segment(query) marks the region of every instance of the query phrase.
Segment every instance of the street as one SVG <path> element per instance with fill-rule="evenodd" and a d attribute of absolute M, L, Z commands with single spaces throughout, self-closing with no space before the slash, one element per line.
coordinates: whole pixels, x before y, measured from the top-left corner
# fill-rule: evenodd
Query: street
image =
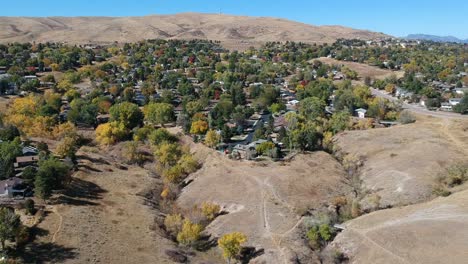
<path fill-rule="evenodd" d="M 427 115 L 439 118 L 450 119 L 468 119 L 468 115 L 463 115 L 456 113 L 451 112 L 435 111 L 431 111 L 424 107 L 419 105 L 420 104 L 410 104 L 403 102 L 402 101 L 402 106 L 403 108 L 411 111 L 417 114 Z M 399 101 L 399 99 L 388 94 L 382 91 L 372 88 L 371 89 L 372 93 L 374 96 L 384 98 L 394 102 Z"/>

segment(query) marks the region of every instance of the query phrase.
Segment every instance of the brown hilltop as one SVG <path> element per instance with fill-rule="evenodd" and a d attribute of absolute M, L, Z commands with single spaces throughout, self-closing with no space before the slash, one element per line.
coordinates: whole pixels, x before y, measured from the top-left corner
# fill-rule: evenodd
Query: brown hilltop
<path fill-rule="evenodd" d="M 384 34 L 338 26 L 315 26 L 287 20 L 267 17 L 252 17 L 217 14 L 182 13 L 173 15 L 153 15 L 141 17 L 51 17 L 43 18 L 21 17 L 0 17 L 0 42 L 4 43 L 11 42 L 45 42 L 49 41 L 74 43 L 72 44 L 123 42 L 133 42 L 145 39 L 208 39 L 222 41 L 227 47 L 248 46 L 254 45 L 269 41 L 292 41 L 312 43 L 330 43 L 339 38 L 356 38 L 365 40 L 386 37 Z"/>

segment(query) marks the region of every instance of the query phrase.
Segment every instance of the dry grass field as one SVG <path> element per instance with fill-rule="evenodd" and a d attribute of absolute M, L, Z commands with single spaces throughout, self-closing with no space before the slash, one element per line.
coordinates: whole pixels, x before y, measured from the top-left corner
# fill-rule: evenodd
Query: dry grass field
<path fill-rule="evenodd" d="M 438 198 L 432 201 L 425 203 L 375 212 L 358 218 L 346 223 L 346 229 L 333 241 L 333 247 L 337 247 L 348 255 L 352 257 L 351 262 L 366 264 L 382 263 L 395 264 L 407 264 L 450 263 L 457 264 L 466 263 L 468 256 L 468 202 L 468 191 L 464 191 L 445 198 Z"/>
<path fill-rule="evenodd" d="M 360 174 L 366 188 L 374 191 L 382 197 L 382 206 L 411 204 L 426 201 L 431 198 L 436 176 L 449 166 L 455 163 L 466 160 L 468 139 L 465 132 L 468 127 L 468 122 L 464 120 L 447 120 L 436 118 L 421 117 L 416 123 L 408 125 L 402 125 L 389 128 L 360 131 L 349 131 L 339 134 L 336 138 L 336 145 L 342 152 L 364 157 L 365 161 Z"/>
<path fill-rule="evenodd" d="M 259 249 L 263 248 L 266 252 L 254 261 L 256 263 L 287 263 L 292 259 L 298 259 L 305 263 L 317 261 L 314 256 L 301 237 L 301 231 L 299 227 L 302 221 L 301 215 L 308 209 L 321 208 L 333 198 L 348 192 L 347 188 L 342 181 L 343 171 L 339 163 L 328 154 L 323 152 L 297 156 L 289 163 L 285 163 L 238 161 L 230 160 L 222 154 L 210 150 L 203 146 L 193 144 L 192 148 L 205 165 L 190 177 L 193 181 L 183 191 L 178 201 L 183 208 L 190 208 L 205 201 L 210 201 L 221 205 L 224 211 L 228 213 L 219 217 L 207 227 L 207 231 L 214 236 L 220 236 L 228 232 L 239 231 L 245 233 L 249 239 L 247 245 Z"/>
<path fill-rule="evenodd" d="M 90 152 L 79 152 L 80 169 L 75 175 L 72 183 L 68 191 L 62 195 L 55 197 L 58 204 L 47 206 L 47 215 L 39 225 L 40 232 L 33 244 L 29 245 L 24 255 L 25 263 L 152 263 L 170 263 L 163 251 L 172 247 L 172 242 L 159 236 L 151 229 L 154 223 L 154 212 L 144 204 L 138 193 L 152 184 L 153 179 L 149 177 L 147 171 L 138 167 L 130 166 L 125 170 L 118 169 L 115 161 L 107 156 Z"/>
<path fill-rule="evenodd" d="M 394 74 L 399 78 L 403 77 L 405 71 L 394 71 L 386 69 L 382 69 L 377 67 L 361 63 L 337 60 L 332 58 L 322 57 L 317 59 L 324 63 L 331 65 L 343 65 L 357 72 L 362 82 L 363 78 L 369 77 L 373 79 L 384 79 Z"/>

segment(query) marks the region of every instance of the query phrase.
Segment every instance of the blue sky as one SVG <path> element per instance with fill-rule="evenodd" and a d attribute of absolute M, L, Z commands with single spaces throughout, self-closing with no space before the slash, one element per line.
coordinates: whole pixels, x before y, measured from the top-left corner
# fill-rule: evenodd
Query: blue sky
<path fill-rule="evenodd" d="M 426 0 L 339 0 L 332 1 L 320 0 L 195 0 L 40 0 L 1 0 L 0 7 L 0 16 L 137 16 L 155 14 L 170 14 L 182 12 L 192 12 L 215 13 L 222 12 L 228 14 L 279 17 L 316 25 L 341 25 L 387 33 L 396 36 L 402 36 L 412 33 L 423 33 L 439 35 L 451 35 L 461 38 L 468 38 L 468 0 L 446 0 L 442 1 Z"/>

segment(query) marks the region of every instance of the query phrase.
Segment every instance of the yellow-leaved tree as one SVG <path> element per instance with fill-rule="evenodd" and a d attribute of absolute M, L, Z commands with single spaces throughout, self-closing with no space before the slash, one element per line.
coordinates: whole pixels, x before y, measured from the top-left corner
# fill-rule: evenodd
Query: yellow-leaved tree
<path fill-rule="evenodd" d="M 197 120 L 199 121 L 194 121 L 191 126 L 190 133 L 193 134 L 198 134 L 200 135 L 205 133 L 208 129 L 208 124 L 206 121 L 202 120 Z"/>
<path fill-rule="evenodd" d="M 115 121 L 113 122 L 107 123 L 99 125 L 96 129 L 95 134 L 96 132 L 96 140 L 102 145 L 111 145 L 124 138 L 128 135 L 128 132 L 124 124 Z"/>
<path fill-rule="evenodd" d="M 220 143 L 221 139 L 221 135 L 217 133 L 217 132 L 213 130 L 209 130 L 206 135 L 205 139 L 205 143 L 208 147 L 213 148 L 215 147 Z"/>
<path fill-rule="evenodd" d="M 238 257 L 239 254 L 242 248 L 242 244 L 244 244 L 247 240 L 247 238 L 243 233 L 239 232 L 234 232 L 232 233 L 226 234 L 221 237 L 218 241 L 218 245 L 221 249 L 223 251 L 223 255 L 226 259 L 228 263 L 232 263 L 231 262 L 232 259 Z"/>

